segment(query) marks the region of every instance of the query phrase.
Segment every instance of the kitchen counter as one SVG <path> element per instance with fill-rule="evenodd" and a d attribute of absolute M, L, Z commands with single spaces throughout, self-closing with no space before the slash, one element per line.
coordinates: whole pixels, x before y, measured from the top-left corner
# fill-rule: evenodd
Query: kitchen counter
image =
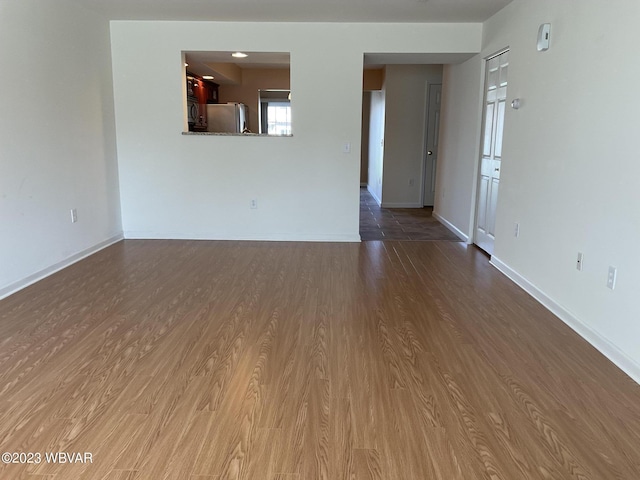
<path fill-rule="evenodd" d="M 242 133 L 220 132 L 182 132 L 182 135 L 192 136 L 190 135 L 199 136 L 226 136 L 249 137 L 267 137 L 272 138 L 287 137 L 291 137 L 294 135 L 274 135 L 251 133 Z"/>

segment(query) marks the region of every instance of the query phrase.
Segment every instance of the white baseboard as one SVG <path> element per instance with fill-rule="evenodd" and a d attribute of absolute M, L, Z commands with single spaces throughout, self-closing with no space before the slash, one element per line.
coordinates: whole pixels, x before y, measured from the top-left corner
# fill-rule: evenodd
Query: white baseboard
<path fill-rule="evenodd" d="M 384 208 L 424 208 L 422 207 L 424 206 L 419 203 L 411 202 L 406 203 L 398 202 L 384 202 L 380 205 Z"/>
<path fill-rule="evenodd" d="M 450 222 L 435 212 L 433 212 L 432 215 L 435 218 L 442 224 L 463 241 L 468 243 L 470 238 L 454 225 Z"/>
<path fill-rule="evenodd" d="M 571 328 L 623 371 L 633 379 L 636 383 L 640 384 L 640 366 L 636 362 L 603 336 L 592 329 L 574 315 L 548 296 L 542 291 L 495 256 L 491 256 L 491 264 L 524 290 Z"/>
<path fill-rule="evenodd" d="M 361 240 L 359 234 L 352 235 L 346 234 L 215 234 L 175 232 L 158 232 L 124 231 L 124 239 L 131 239 L 164 240 L 170 239 L 173 240 L 201 240 L 224 241 L 263 241 L 286 242 L 334 242 L 338 243 L 353 242 L 359 243 Z"/>
<path fill-rule="evenodd" d="M 85 258 L 111 245 L 120 241 L 124 238 L 122 234 L 118 234 L 107 239 L 95 245 L 77 253 L 65 259 L 9 285 L 0 290 L 0 299 L 6 298 L 14 293 L 27 287 Z"/>
<path fill-rule="evenodd" d="M 380 198 L 375 193 L 370 185 L 367 185 L 367 189 L 379 206 L 382 202 Z"/>

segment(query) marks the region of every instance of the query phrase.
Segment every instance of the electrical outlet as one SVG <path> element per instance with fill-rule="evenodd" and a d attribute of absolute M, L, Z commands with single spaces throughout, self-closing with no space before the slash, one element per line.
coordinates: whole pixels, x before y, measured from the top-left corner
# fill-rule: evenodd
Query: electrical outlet
<path fill-rule="evenodd" d="M 514 237 L 519 237 L 519 223 L 515 223 L 514 230 Z"/>
<path fill-rule="evenodd" d="M 582 271 L 583 267 L 583 253 L 579 251 L 577 255 L 576 268 L 578 271 Z"/>
<path fill-rule="evenodd" d="M 413 186 L 414 184 L 414 179 L 412 178 L 408 180 L 408 184 L 409 186 Z"/>
<path fill-rule="evenodd" d="M 257 209 L 258 207 L 257 203 L 257 199 L 251 199 L 250 202 L 250 208 L 253 209 Z"/>
<path fill-rule="evenodd" d="M 77 221 L 77 211 L 75 208 L 70 210 L 71 219 L 71 223 L 76 223 Z"/>
<path fill-rule="evenodd" d="M 607 282 L 607 287 L 612 290 L 615 288 L 617 273 L 617 268 L 613 266 L 609 266 Z"/>

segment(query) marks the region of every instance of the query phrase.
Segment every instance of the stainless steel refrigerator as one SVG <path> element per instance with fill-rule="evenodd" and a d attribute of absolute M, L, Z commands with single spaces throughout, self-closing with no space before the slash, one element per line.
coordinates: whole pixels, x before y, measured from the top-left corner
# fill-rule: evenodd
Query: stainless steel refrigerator
<path fill-rule="evenodd" d="M 241 103 L 228 103 L 224 104 L 207 104 L 207 132 L 213 132 L 242 133 L 248 126 L 247 106 Z"/>

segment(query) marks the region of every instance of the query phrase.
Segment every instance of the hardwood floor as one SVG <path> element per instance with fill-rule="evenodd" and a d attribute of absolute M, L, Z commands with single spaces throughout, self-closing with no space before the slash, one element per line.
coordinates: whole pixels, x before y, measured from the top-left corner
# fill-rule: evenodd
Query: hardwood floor
<path fill-rule="evenodd" d="M 188 241 L 125 241 L 110 247 L 0 302 L 0 452 L 91 452 L 93 464 L 0 464 L 0 479 L 63 480 L 74 479 L 295 480 L 401 480 L 640 479 L 640 387 L 489 264 L 484 254 L 457 242 L 367 242 L 359 244 L 256 243 Z"/>

